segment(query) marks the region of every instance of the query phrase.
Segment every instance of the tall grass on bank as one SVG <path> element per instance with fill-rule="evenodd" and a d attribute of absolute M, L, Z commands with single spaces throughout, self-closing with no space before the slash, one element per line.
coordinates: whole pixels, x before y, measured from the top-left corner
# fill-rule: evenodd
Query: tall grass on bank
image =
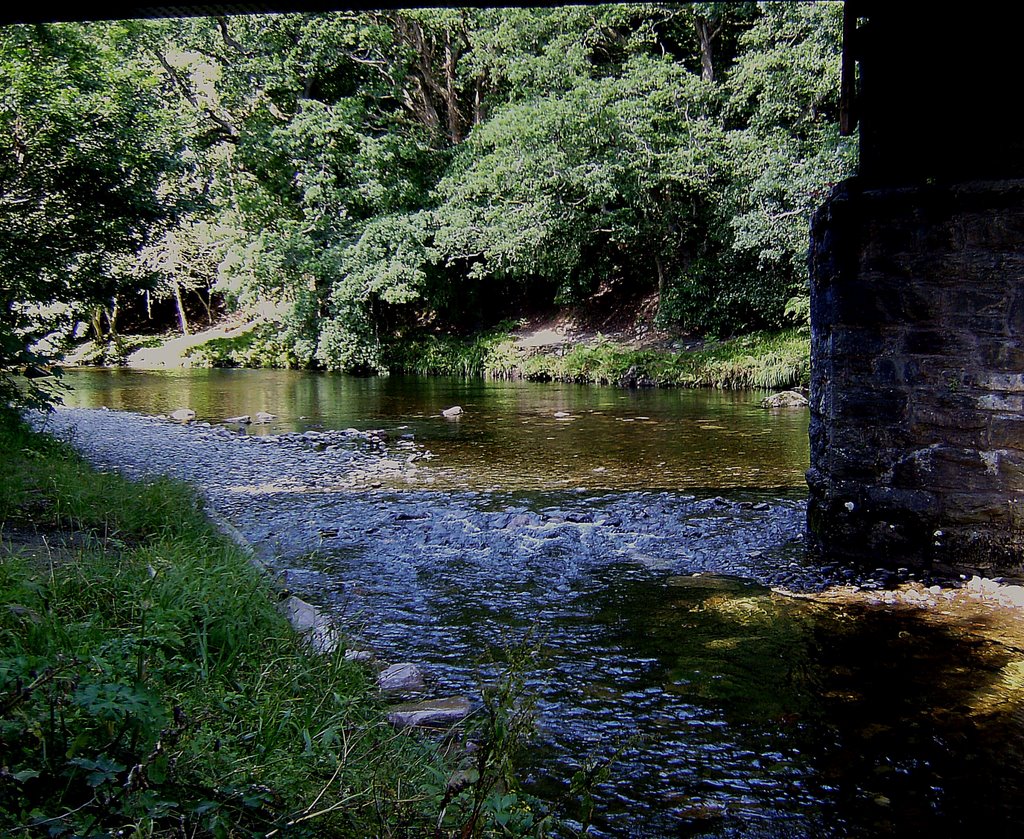
<path fill-rule="evenodd" d="M 398 734 L 388 725 L 366 672 L 340 655 L 316 656 L 304 646 L 275 607 L 269 584 L 241 550 L 215 533 L 190 489 L 165 479 L 139 484 L 90 470 L 66 445 L 29 431 L 12 417 L 0 417 L 0 764 L 0 834 L 14 836 L 432 836 L 543 835 L 546 821 L 523 802 L 498 756 L 457 790 L 450 783 L 466 753 L 445 754 L 441 741 Z M 482 741 L 495 743 L 494 731 L 480 730 Z"/>
<path fill-rule="evenodd" d="M 703 349 L 690 351 L 634 350 L 607 340 L 556 351 L 534 351 L 518 347 L 510 334 L 500 331 L 466 339 L 431 335 L 391 346 L 387 364 L 392 371 L 430 375 L 451 375 L 513 380 L 549 381 L 609 385 L 627 382 L 663 387 L 706 387 L 724 389 L 778 389 L 806 384 L 809 379 L 809 343 L 806 335 L 794 330 L 777 333 L 757 333 L 720 342 L 709 342 Z"/>

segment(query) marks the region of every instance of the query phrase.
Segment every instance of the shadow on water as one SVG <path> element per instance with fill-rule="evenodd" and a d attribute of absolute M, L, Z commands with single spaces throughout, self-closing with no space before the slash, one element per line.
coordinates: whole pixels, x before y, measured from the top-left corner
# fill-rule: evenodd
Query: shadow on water
<path fill-rule="evenodd" d="M 964 836 L 981 829 L 989 836 L 1016 836 L 1024 813 L 1023 737 L 1024 653 L 1013 628 L 982 606 L 960 606 L 961 614 L 937 615 L 914 609 L 883 610 L 853 600 L 844 604 L 795 599 L 741 579 L 701 576 L 630 582 L 592 598 L 595 621 L 604 626 L 598 646 L 647 664 L 624 680 L 595 668 L 593 681 L 574 698 L 584 707 L 600 694 L 634 725 L 641 744 L 625 755 L 603 793 L 610 804 L 596 828 L 604 836 Z M 639 820 L 635 801 L 646 800 L 649 811 Z M 559 784 L 537 782 L 553 798 Z"/>
<path fill-rule="evenodd" d="M 1003 631 L 993 617 L 982 614 L 983 608 L 942 623 L 916 610 L 887 611 L 860 607 L 828 614 L 815 635 L 819 666 L 817 688 L 821 703 L 817 757 L 820 775 L 838 792 L 835 813 L 839 824 L 862 821 L 866 809 L 877 832 L 908 836 L 919 833 L 965 835 L 981 829 L 989 835 L 1017 835 L 1024 811 L 1024 732 L 1021 725 L 1024 720 L 1024 653 L 1017 638 L 994 639 Z"/>

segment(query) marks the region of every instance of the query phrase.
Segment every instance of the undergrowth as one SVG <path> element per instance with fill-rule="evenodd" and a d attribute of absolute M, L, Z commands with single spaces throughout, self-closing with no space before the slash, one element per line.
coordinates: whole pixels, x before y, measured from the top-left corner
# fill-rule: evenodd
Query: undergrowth
<path fill-rule="evenodd" d="M 522 743 L 510 736 L 509 709 L 488 699 L 473 725 L 477 751 L 470 755 L 460 739 L 412 737 L 390 727 L 366 671 L 341 655 L 315 655 L 301 642 L 275 607 L 270 585 L 244 552 L 214 531 L 188 487 L 163 479 L 140 484 L 90 470 L 65 444 L 32 432 L 12 417 L 0 417 L 0 540 L 0 793 L 0 834 L 14 836 L 240 837 L 244 836 L 447 837 L 544 835 L 550 821 L 517 788 L 508 758 Z"/>
<path fill-rule="evenodd" d="M 508 331 L 497 331 L 470 338 L 431 336 L 405 341 L 390 348 L 387 367 L 393 372 L 474 377 L 612 385 L 628 383 L 662 387 L 706 387 L 724 389 L 776 389 L 805 385 L 809 382 L 809 344 L 806 334 L 792 330 L 779 333 L 757 333 L 733 339 L 709 342 L 703 349 L 677 352 L 661 350 L 634 350 L 605 339 L 555 352 L 531 351 L 518 346 Z"/>
<path fill-rule="evenodd" d="M 239 334 L 212 339 L 186 351 L 185 355 L 193 367 L 239 367 L 292 369 L 304 366 L 304 361 L 295 354 L 293 343 L 287 340 L 286 334 L 277 324 L 265 323 Z"/>

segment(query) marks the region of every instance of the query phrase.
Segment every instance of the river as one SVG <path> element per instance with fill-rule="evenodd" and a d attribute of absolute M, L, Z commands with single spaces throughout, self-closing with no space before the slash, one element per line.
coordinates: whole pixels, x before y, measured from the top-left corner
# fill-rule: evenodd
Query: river
<path fill-rule="evenodd" d="M 524 764 L 526 788 L 547 801 L 561 801 L 569 829 L 581 812 L 564 798 L 574 770 L 610 761 L 590 836 L 755 837 L 1013 834 L 1024 815 L 1024 639 L 1015 617 L 987 602 L 962 601 L 953 583 L 869 567 L 853 568 L 808 554 L 803 537 L 807 412 L 762 410 L 756 393 L 641 390 L 412 378 L 364 379 L 283 371 L 186 371 L 155 373 L 98 370 L 68 372 L 70 406 L 158 414 L 187 405 L 216 427 L 224 417 L 269 410 L 277 420 L 237 432 L 149 421 L 111 411 L 72 412 L 56 423 L 78 424 L 73 440 L 96 462 L 135 474 L 164 471 L 194 482 L 284 575 L 290 588 L 327 608 L 363 643 L 388 660 L 420 662 L 434 694 L 474 693 L 523 648 L 532 649 L 523 672 L 539 729 Z M 358 472 L 359 461 L 331 433 L 348 427 L 387 431 L 380 468 Z M 882 593 L 907 584 L 920 604 L 886 606 Z M 465 411 L 456 421 L 439 414 L 455 404 Z"/>

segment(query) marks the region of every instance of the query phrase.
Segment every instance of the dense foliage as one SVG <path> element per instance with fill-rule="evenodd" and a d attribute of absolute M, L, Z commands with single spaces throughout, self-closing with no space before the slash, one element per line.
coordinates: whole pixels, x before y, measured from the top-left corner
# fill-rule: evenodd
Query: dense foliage
<path fill-rule="evenodd" d="M 139 293 L 176 300 L 182 330 L 189 329 L 183 297 L 221 294 L 235 307 L 260 310 L 275 321 L 273 356 L 278 363 L 360 371 L 386 370 L 389 343 L 411 334 L 473 331 L 530 308 L 585 301 L 613 290 L 659 293 L 661 322 L 689 331 L 721 334 L 787 324 L 786 305 L 804 294 L 807 217 L 833 183 L 850 171 L 855 150 L 837 131 L 841 5 L 837 3 L 697 3 L 494 9 L 456 9 L 223 18 L 97 27 L 59 26 L 9 29 L 0 43 L 5 88 L 0 186 L 0 273 L 8 318 L 0 364 L 24 363 L 24 318 L 53 301 L 138 305 Z M 41 152 L 27 159 L 20 145 L 28 135 Z"/>
<path fill-rule="evenodd" d="M 161 200 L 159 185 L 174 172 L 173 131 L 163 120 L 158 77 L 138 55 L 125 30 L 117 25 L 91 29 L 64 27 L 0 27 L 0 404 L 10 398 L 14 385 L 4 372 L 15 366 L 32 366 L 42 358 L 33 345 L 49 333 L 66 331 L 85 314 L 82 303 L 103 303 L 112 311 L 125 288 L 139 288 L 140 280 L 131 267 L 156 222 L 173 214 L 172 202 Z"/>

